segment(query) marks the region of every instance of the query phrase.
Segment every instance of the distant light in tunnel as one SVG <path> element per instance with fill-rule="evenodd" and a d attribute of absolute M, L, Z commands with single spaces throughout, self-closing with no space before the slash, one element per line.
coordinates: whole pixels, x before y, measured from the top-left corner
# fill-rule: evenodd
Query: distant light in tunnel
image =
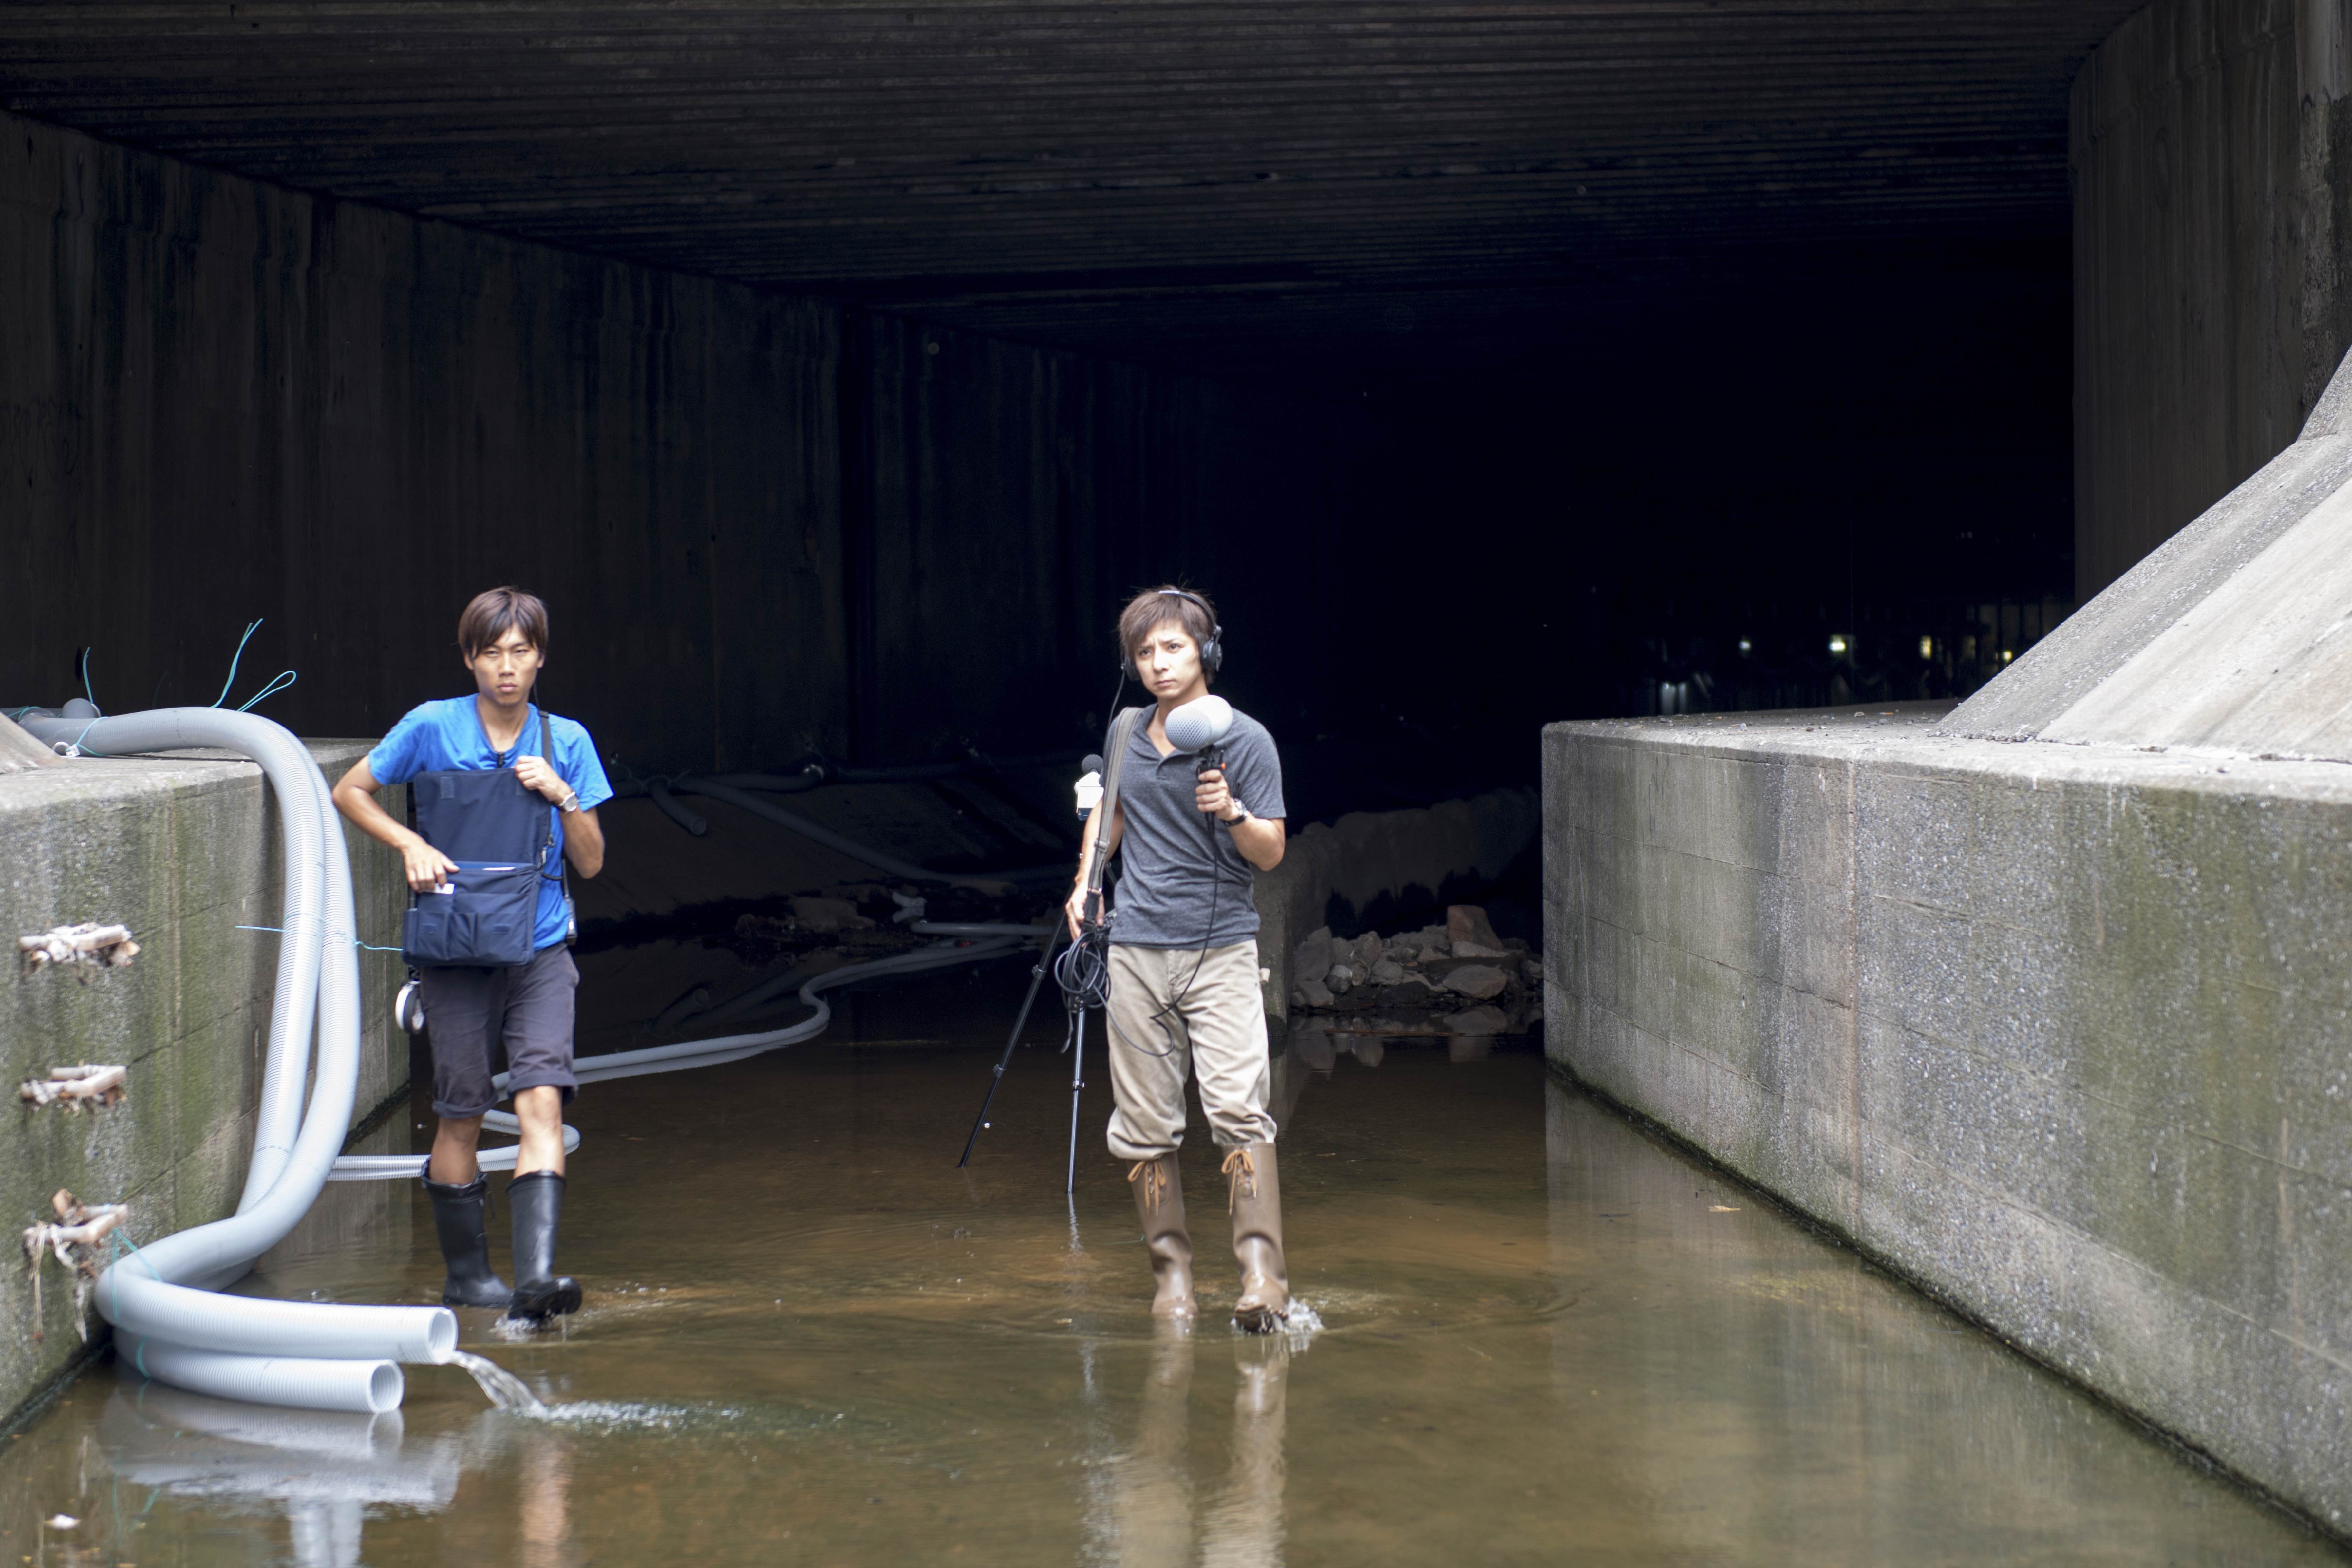
<path fill-rule="evenodd" d="M 1925 660 L 1933 657 L 1933 638 L 1929 636 L 1924 635 L 1920 637 L 1918 646 L 1920 657 Z"/>
<path fill-rule="evenodd" d="M 2013 650 L 2002 649 L 2000 655 L 2000 661 L 2005 664 L 2012 661 L 2015 656 Z"/>
<path fill-rule="evenodd" d="M 1750 654 L 1752 650 L 1752 644 L 1749 638 L 1741 637 L 1738 643 L 1738 650 L 1743 656 Z"/>
<path fill-rule="evenodd" d="M 1844 655 L 1848 650 L 1849 641 L 1843 635 L 1833 635 L 1829 638 L 1828 647 L 1831 655 Z"/>

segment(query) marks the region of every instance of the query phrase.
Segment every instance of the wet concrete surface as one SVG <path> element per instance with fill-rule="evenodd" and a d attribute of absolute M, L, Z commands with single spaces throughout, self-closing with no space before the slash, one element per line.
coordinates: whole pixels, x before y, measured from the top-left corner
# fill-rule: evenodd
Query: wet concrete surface
<path fill-rule="evenodd" d="M 970 1172 L 954 1165 L 1022 975 L 909 984 L 824 1044 L 715 1068 L 602 1086 L 581 1098 L 564 1258 L 588 1296 L 565 1332 L 514 1341 L 469 1312 L 464 1343 L 517 1372 L 554 1407 L 547 1420 L 494 1412 L 456 1369 L 412 1367 L 405 1409 L 373 1420 L 260 1410 L 176 1394 L 101 1366 L 0 1451 L 0 1564 L 790 1563 L 2337 1563 L 2336 1550 L 1936 1308 L 1552 1080 L 1527 1042 L 1313 1040 L 1278 1067 L 1293 1279 L 1322 1331 L 1249 1341 L 1213 1316 L 1187 1337 L 1153 1332 L 1149 1276 L 1122 1172 L 1100 1148 L 1108 1076 L 1094 1068 L 1075 1201 L 1063 1195 L 1067 1067 L 1046 1045 L 1018 1055 Z M 333 1300 L 430 1300 L 440 1279 L 422 1194 L 392 1184 L 331 1188 L 331 1206 L 246 1288 Z M 1198 1117 L 1182 1161 L 1209 1310 L 1233 1299 L 1222 1189 Z"/>

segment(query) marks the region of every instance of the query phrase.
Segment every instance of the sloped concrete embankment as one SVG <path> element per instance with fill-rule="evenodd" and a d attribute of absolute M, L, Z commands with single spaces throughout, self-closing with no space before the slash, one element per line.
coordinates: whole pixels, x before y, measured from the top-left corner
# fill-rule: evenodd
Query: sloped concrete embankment
<path fill-rule="evenodd" d="M 1553 725 L 1544 733 L 1549 1052 L 1579 1077 L 1754 1180 L 2044 1360 L 2341 1531 L 2352 1508 L 2352 767 L 2108 744 L 2005 743 L 1937 733 L 1934 710 Z"/>
<path fill-rule="evenodd" d="M 246 1173 L 278 955 L 277 936 L 236 928 L 278 924 L 285 880 L 276 802 L 252 763 L 184 753 L 163 758 L 87 759 L 0 776 L 0 926 L 13 962 L 0 991 L 0 1212 L 9 1234 L 51 1216 L 50 1194 L 67 1188 L 85 1201 L 129 1204 L 128 1237 L 142 1242 L 232 1213 Z M 74 1324 L 72 1279 L 52 1258 L 41 1265 L 40 1312 L 22 1262 L 0 1271 L 0 1426 L 89 1348 Z M 390 994 L 404 973 L 394 954 L 362 954 L 362 1071 L 354 1118 L 364 1119 L 406 1083 L 407 1041 L 389 1026 Z M 21 971 L 14 966 L 15 937 L 89 919 L 129 925 L 142 951 L 126 968 Z M 126 1098 L 112 1107 L 74 1113 L 18 1100 L 16 1085 L 75 1063 L 125 1064 Z M 352 859 L 361 940 L 396 946 L 405 897 L 393 858 L 353 838 Z M 367 749 L 365 742 L 311 742 L 322 771 L 336 777 Z M 91 1311 L 85 1321 L 93 1339 L 106 1329 Z"/>

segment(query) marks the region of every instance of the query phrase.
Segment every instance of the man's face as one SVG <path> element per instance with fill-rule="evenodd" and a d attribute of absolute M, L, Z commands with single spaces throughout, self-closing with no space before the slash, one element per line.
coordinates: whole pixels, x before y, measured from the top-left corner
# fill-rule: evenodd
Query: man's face
<path fill-rule="evenodd" d="M 1132 652 L 1143 685 L 1157 698 L 1189 698 L 1206 689 L 1198 647 L 1181 622 L 1171 620 L 1160 623 Z"/>
<path fill-rule="evenodd" d="M 518 628 L 509 630 L 492 644 L 478 650 L 467 663 L 481 696 L 500 706 L 510 706 L 526 700 L 541 666 L 541 653 Z"/>

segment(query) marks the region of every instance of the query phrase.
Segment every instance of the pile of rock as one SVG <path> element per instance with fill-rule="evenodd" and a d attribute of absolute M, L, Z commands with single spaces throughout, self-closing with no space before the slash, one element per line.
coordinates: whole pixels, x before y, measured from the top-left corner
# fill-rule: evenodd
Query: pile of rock
<path fill-rule="evenodd" d="M 1295 950 L 1291 972 L 1293 1008 L 1305 1012 L 1342 1013 L 1398 1010 L 1419 1013 L 1444 1033 L 1515 1033 L 1541 1016 L 1541 960 L 1522 940 L 1497 938 L 1482 907 L 1452 906 L 1444 923 L 1384 938 L 1375 931 L 1343 940 L 1320 928 Z"/>

